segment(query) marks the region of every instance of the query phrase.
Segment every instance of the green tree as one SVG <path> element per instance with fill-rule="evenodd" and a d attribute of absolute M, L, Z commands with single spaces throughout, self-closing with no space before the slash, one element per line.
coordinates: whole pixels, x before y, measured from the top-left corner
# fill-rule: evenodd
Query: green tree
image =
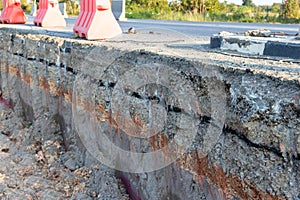
<path fill-rule="evenodd" d="M 26 14 L 29 14 L 31 10 L 31 5 L 26 2 L 28 1 L 24 0 L 19 1 L 21 2 L 21 6 L 23 10 Z"/>
<path fill-rule="evenodd" d="M 177 0 L 172 0 L 169 5 L 172 11 L 178 12 L 182 12 L 183 10 L 183 8 L 181 2 L 175 1 Z"/>
<path fill-rule="evenodd" d="M 277 3 L 273 3 L 272 7 L 271 8 L 272 12 L 275 13 L 280 13 L 281 11 L 281 4 Z"/>
<path fill-rule="evenodd" d="M 205 3 L 205 10 L 209 12 L 216 13 L 218 13 L 220 10 L 220 5 L 219 0 L 207 0 Z"/>
<path fill-rule="evenodd" d="M 207 0 L 182 0 L 181 3 L 184 10 L 192 12 L 194 14 L 200 13 L 204 13 L 205 11 L 205 1 Z"/>
<path fill-rule="evenodd" d="M 220 9 L 220 5 L 219 0 L 181 0 L 181 5 L 183 10 L 190 12 L 194 14 L 209 12 L 218 12 Z"/>
<path fill-rule="evenodd" d="M 168 9 L 169 9 L 168 1 L 166 0 L 131 0 L 130 2 L 131 4 L 135 4 L 142 7 L 147 8 L 147 10 L 155 10 L 153 9 L 159 10 L 163 10 L 161 11 Z"/>
<path fill-rule="evenodd" d="M 127 1 L 127 4 L 130 8 L 130 6 L 134 7 L 138 7 L 146 10 L 152 12 L 162 13 L 167 12 L 170 10 L 170 7 L 168 3 L 168 0 L 129 0 L 131 1 Z"/>
<path fill-rule="evenodd" d="M 249 6 L 250 7 L 254 6 L 254 2 L 253 4 L 252 0 L 243 0 L 243 1 L 242 5 L 245 6 Z"/>
<path fill-rule="evenodd" d="M 283 17 L 287 19 L 298 19 L 299 17 L 299 1 L 297 0 L 284 0 L 283 5 Z"/>

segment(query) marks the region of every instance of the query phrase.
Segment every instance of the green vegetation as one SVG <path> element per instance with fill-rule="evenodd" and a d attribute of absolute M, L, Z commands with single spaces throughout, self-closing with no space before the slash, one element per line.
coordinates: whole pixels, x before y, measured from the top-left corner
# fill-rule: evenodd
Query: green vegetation
<path fill-rule="evenodd" d="M 66 7 L 67 13 L 69 16 L 77 16 L 79 14 L 80 10 L 80 6 L 79 3 L 80 5 L 79 1 L 75 0 L 59 0 L 59 3 L 66 3 Z"/>
<path fill-rule="evenodd" d="M 29 14 L 31 11 L 31 5 L 26 2 L 28 1 L 24 0 L 21 0 L 21 6 L 23 10 L 26 14 Z"/>
<path fill-rule="evenodd" d="M 243 0 L 243 4 L 241 6 L 233 4 L 228 4 L 226 1 L 220 4 L 219 0 L 175 0 L 171 1 L 165 0 L 127 0 L 126 5 L 126 17 L 130 18 L 149 19 L 177 20 L 192 21 L 221 21 L 244 22 L 258 22 L 289 23 L 299 23 L 300 19 L 299 0 L 283 0 L 282 4 L 275 3 L 271 6 L 257 6 L 250 0 Z"/>
<path fill-rule="evenodd" d="M 64 1 L 66 2 L 67 10 L 67 14 L 70 16 L 76 16 L 78 15 L 80 11 L 80 7 L 78 2 L 77 1 L 73 1 L 68 0 Z"/>

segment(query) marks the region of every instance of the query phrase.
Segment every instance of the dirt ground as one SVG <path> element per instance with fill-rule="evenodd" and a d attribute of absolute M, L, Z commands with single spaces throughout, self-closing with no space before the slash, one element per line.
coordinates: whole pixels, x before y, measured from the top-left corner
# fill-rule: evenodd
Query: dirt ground
<path fill-rule="evenodd" d="M 3 102 L 0 105 L 0 200 L 23 200 L 27 199 L 30 200 L 41 199 L 46 200 L 71 199 L 75 200 L 84 199 L 129 199 L 126 190 L 120 180 L 116 178 L 113 172 L 109 169 L 97 164 L 89 167 L 83 166 L 77 166 L 74 158 L 76 157 L 75 153 L 71 151 L 66 151 L 63 144 L 63 139 L 58 124 L 54 121 L 48 119 L 46 115 L 42 116 L 32 123 L 16 117 L 12 109 L 7 107 Z M 95 185 L 95 179 L 99 179 L 103 185 Z"/>

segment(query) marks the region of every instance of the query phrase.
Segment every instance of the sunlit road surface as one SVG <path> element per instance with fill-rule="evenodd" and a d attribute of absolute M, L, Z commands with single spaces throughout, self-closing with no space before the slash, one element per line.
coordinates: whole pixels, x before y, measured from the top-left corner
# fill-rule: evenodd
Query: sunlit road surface
<path fill-rule="evenodd" d="M 176 21 L 154 20 L 146 20 L 128 19 L 128 21 L 123 21 L 119 22 L 119 23 L 124 33 L 131 27 L 134 27 L 136 30 L 163 31 L 163 30 L 175 32 L 193 37 L 208 37 L 219 32 L 224 31 L 236 33 L 242 33 L 248 30 L 259 29 L 267 29 L 273 32 L 283 32 L 289 34 L 296 34 L 299 29 L 300 24 L 269 24 L 247 23 L 242 23 L 220 22 L 192 22 Z M 72 34 L 72 29 L 76 21 L 76 17 L 66 18 L 67 23 L 67 27 L 64 29 L 48 29 L 54 31 L 65 31 L 69 33 L 67 34 Z M 32 26 L 34 17 L 28 15 L 28 20 L 27 24 Z"/>

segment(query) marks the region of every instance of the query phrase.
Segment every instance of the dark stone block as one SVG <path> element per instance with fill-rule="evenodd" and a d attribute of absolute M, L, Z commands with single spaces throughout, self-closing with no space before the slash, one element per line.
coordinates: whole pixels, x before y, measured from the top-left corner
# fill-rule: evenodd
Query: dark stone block
<path fill-rule="evenodd" d="M 288 58 L 299 59 L 300 57 L 300 45 L 298 44 L 287 43 L 279 42 L 269 42 L 271 41 L 267 42 L 265 46 L 264 53 L 262 54 L 269 56 L 290 57 Z"/>
<path fill-rule="evenodd" d="M 218 36 L 212 36 L 210 39 L 210 48 L 220 48 L 221 47 L 222 37 Z"/>

